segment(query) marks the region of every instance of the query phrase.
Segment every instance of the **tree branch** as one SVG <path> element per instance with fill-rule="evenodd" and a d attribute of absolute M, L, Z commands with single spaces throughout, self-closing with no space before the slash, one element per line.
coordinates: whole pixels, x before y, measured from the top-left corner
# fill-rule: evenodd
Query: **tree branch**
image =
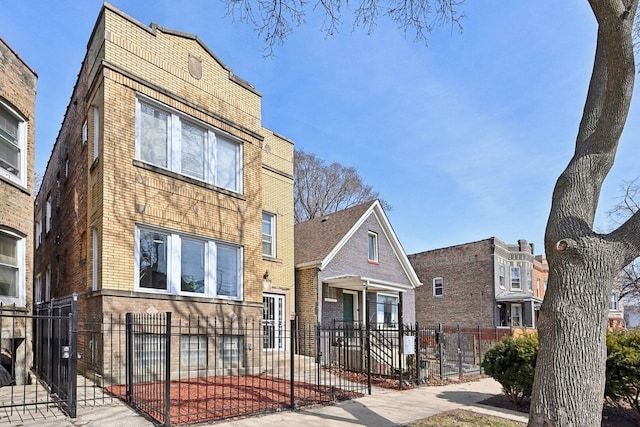
<path fill-rule="evenodd" d="M 623 244 L 625 257 L 623 261 L 623 267 L 629 264 L 640 255 L 640 211 L 636 211 L 630 218 L 619 227 L 608 235 L 608 240 Z"/>

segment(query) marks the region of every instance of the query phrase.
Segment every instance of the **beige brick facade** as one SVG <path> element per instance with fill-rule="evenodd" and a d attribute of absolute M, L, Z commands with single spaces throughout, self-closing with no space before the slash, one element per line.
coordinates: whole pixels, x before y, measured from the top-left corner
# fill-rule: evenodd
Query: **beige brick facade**
<path fill-rule="evenodd" d="M 0 38 L 0 105 L 3 135 L 3 155 L 8 153 L 7 146 L 17 143 L 19 150 L 13 159 L 0 158 L 0 238 L 2 238 L 2 251 L 0 261 L 3 265 L 3 274 L 0 278 L 0 302 L 3 306 L 3 314 L 14 309 L 23 313 L 27 311 L 31 305 L 32 298 L 34 227 L 33 203 L 34 185 L 35 113 L 35 105 L 37 74 Z M 27 360 L 27 364 L 16 365 L 15 379 L 19 385 L 25 381 L 31 358 L 31 343 L 24 339 L 29 333 L 30 325 L 20 318 L 15 318 L 2 323 L 2 339 L 0 345 L 3 349 L 8 349 L 17 360 Z M 12 139 L 16 135 L 15 141 L 4 139 L 8 133 Z"/>
<path fill-rule="evenodd" d="M 58 138 L 36 204 L 41 216 L 48 196 L 55 203 L 52 229 L 36 256 L 38 269 L 43 275 L 49 265 L 52 271 L 51 297 L 59 297 L 78 292 L 81 313 L 171 312 L 180 317 L 200 315 L 258 322 L 262 320 L 262 300 L 266 269 L 274 290 L 293 298 L 293 144 L 261 126 L 261 95 L 248 83 L 234 75 L 197 37 L 156 26 L 147 27 L 106 3 L 99 16 Z M 216 284 L 207 278 L 208 290 L 198 297 L 181 291 L 159 293 L 139 286 L 140 228 L 204 242 L 209 247 L 220 244 L 240 249 L 242 291 L 239 298 L 221 298 L 212 293 Z M 139 139 L 141 104 L 148 104 L 170 116 L 169 132 L 180 132 L 177 123 L 192 123 L 218 138 L 223 138 L 239 148 L 241 171 L 238 186 L 233 190 L 217 186 L 213 182 L 191 177 L 141 159 Z M 278 256 L 276 260 L 265 260 L 262 255 L 262 213 L 265 209 L 278 214 Z M 170 263 L 175 247 L 165 245 Z M 211 253 L 204 265 L 210 265 L 216 252 Z M 167 157 L 175 155 L 172 146 Z"/>

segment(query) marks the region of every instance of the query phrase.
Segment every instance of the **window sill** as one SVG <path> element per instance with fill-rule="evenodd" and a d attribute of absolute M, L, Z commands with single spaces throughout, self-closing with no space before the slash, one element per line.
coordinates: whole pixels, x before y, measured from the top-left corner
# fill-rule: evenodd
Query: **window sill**
<path fill-rule="evenodd" d="M 30 193 L 27 187 L 22 183 L 17 182 L 13 179 L 7 176 L 3 173 L 0 173 L 0 180 L 7 183 L 12 186 L 24 193 L 29 195 Z"/>
<path fill-rule="evenodd" d="M 172 178 L 176 179 L 198 186 L 234 197 L 243 200 L 247 200 L 242 194 L 196 179 L 162 168 L 134 159 L 132 163 L 134 166 Z"/>
<path fill-rule="evenodd" d="M 374 265 L 380 265 L 380 262 L 379 261 L 369 260 L 368 259 L 368 263 Z"/>
<path fill-rule="evenodd" d="M 283 264 L 283 260 L 282 260 L 278 258 L 271 257 L 269 256 L 263 255 L 263 260 L 266 261 L 272 262 L 280 264 Z"/>
<path fill-rule="evenodd" d="M 134 291 L 126 291 L 106 289 L 95 290 L 89 291 L 87 295 L 89 297 L 102 296 L 112 296 L 136 298 L 155 299 L 178 301 L 202 302 L 233 303 L 244 303 L 245 301 L 241 298 L 233 298 L 204 296 L 188 295 L 180 295 L 135 289 Z"/>

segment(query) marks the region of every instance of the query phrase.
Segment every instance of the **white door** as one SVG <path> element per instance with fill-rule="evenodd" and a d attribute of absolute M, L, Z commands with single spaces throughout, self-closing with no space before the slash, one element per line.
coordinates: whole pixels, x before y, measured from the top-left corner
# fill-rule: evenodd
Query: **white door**
<path fill-rule="evenodd" d="M 284 313 L 285 307 L 284 300 L 284 296 L 272 294 L 263 294 L 263 346 L 264 350 L 280 350 L 285 348 L 285 333 Z"/>

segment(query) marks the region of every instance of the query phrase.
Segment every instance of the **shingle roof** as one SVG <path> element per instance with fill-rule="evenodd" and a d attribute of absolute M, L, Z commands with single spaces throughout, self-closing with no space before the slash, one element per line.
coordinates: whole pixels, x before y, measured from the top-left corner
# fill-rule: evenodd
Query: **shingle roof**
<path fill-rule="evenodd" d="M 297 224 L 294 227 L 295 261 L 296 265 L 318 261 L 322 261 L 349 231 L 364 214 L 377 200 L 373 200 L 368 202 Z"/>

